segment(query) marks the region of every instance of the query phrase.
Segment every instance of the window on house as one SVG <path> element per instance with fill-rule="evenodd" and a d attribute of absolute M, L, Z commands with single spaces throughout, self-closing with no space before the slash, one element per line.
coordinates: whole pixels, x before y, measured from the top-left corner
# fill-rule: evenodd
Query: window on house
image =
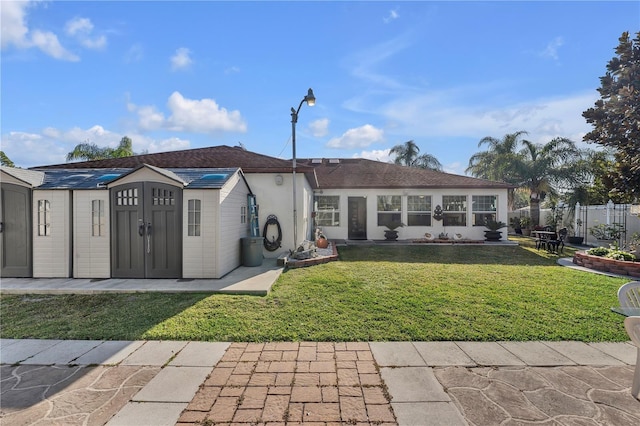
<path fill-rule="evenodd" d="M 51 219 L 50 202 L 47 200 L 38 200 L 38 236 L 49 236 L 51 233 L 51 225 L 50 221 Z"/>
<path fill-rule="evenodd" d="M 496 221 L 497 201 L 497 196 L 482 196 L 472 196 L 472 222 L 473 226 L 484 226 L 487 221 Z"/>
<path fill-rule="evenodd" d="M 401 222 L 402 216 L 401 199 L 401 195 L 384 195 L 384 196 L 377 196 L 378 226 L 385 226 L 393 222 Z"/>
<path fill-rule="evenodd" d="M 242 224 L 246 224 L 247 222 L 247 206 L 241 206 L 240 219 L 240 223 Z"/>
<path fill-rule="evenodd" d="M 431 196 L 407 196 L 407 222 L 408 226 L 431 226 Z"/>
<path fill-rule="evenodd" d="M 443 226 L 466 226 L 467 220 L 467 196 L 443 196 Z"/>
<path fill-rule="evenodd" d="M 106 221 L 104 207 L 104 200 L 92 200 L 92 236 L 104 236 L 105 232 Z"/>
<path fill-rule="evenodd" d="M 197 199 L 188 199 L 188 236 L 201 236 L 201 200 Z"/>
<path fill-rule="evenodd" d="M 315 196 L 316 225 L 321 226 L 340 226 L 340 196 Z"/>

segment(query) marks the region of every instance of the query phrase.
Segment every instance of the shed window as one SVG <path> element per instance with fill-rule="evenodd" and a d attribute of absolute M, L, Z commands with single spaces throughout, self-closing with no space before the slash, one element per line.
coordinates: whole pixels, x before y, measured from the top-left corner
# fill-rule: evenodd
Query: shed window
<path fill-rule="evenodd" d="M 240 217 L 240 223 L 242 224 L 246 224 L 247 222 L 247 206 L 241 206 Z"/>
<path fill-rule="evenodd" d="M 443 196 L 443 226 L 466 226 L 467 220 L 467 196 L 457 196 Z"/>
<path fill-rule="evenodd" d="M 51 233 L 51 222 L 50 224 L 51 216 L 50 204 L 49 200 L 38 200 L 38 236 L 49 236 Z"/>
<path fill-rule="evenodd" d="M 92 236 L 101 236 L 105 235 L 105 229 L 106 223 L 104 207 L 104 200 L 92 200 Z"/>
<path fill-rule="evenodd" d="M 431 196 L 407 196 L 407 221 L 408 226 L 431 226 Z"/>
<path fill-rule="evenodd" d="M 138 192 L 137 188 L 131 188 L 129 189 L 121 190 L 116 192 L 116 205 L 121 206 L 138 206 Z"/>
<path fill-rule="evenodd" d="M 496 221 L 497 201 L 497 197 L 492 195 L 488 196 L 472 196 L 472 222 L 473 226 L 484 226 L 487 221 Z"/>
<path fill-rule="evenodd" d="M 201 200 L 197 199 L 188 199 L 188 236 L 201 236 Z"/>
<path fill-rule="evenodd" d="M 316 222 L 317 226 L 340 226 L 340 196 L 316 196 L 315 200 Z"/>
<path fill-rule="evenodd" d="M 386 195 L 377 197 L 378 222 L 378 226 L 385 226 L 393 222 L 401 222 L 402 211 L 401 202 L 401 195 Z"/>

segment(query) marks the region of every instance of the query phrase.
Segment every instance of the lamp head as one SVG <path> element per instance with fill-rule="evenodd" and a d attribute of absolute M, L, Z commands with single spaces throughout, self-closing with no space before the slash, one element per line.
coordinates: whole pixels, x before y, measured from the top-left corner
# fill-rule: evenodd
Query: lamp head
<path fill-rule="evenodd" d="M 309 87 L 307 96 L 305 96 L 304 100 L 307 102 L 308 106 L 314 106 L 315 104 L 316 99 L 311 88 L 310 89 Z"/>

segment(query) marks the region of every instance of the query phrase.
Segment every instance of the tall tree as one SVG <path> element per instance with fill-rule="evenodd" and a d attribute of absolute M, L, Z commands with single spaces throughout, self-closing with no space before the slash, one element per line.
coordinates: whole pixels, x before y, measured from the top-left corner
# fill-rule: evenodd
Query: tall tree
<path fill-rule="evenodd" d="M 99 147 L 94 143 L 89 143 L 87 142 L 79 144 L 75 147 L 73 151 L 67 154 L 67 161 L 78 160 L 94 160 L 125 157 L 135 155 L 132 148 L 132 140 L 125 135 L 121 140 L 117 148 L 104 147 L 104 148 Z"/>
<path fill-rule="evenodd" d="M 513 175 L 512 168 L 514 160 L 521 142 L 520 137 L 528 133 L 524 131 L 518 131 L 516 133 L 506 134 L 501 140 L 490 136 L 483 137 L 478 144 L 479 148 L 486 144 L 489 149 L 476 153 L 471 156 L 466 172 L 481 178 L 509 183 L 514 185 L 518 183 L 518 179 Z M 513 190 L 508 190 L 508 202 L 509 206 L 513 211 L 516 207 L 517 193 Z"/>
<path fill-rule="evenodd" d="M 15 165 L 4 152 L 5 151 L 0 151 L 0 165 L 11 167 L 15 167 Z"/>
<path fill-rule="evenodd" d="M 584 136 L 584 140 L 596 143 L 614 149 L 615 165 L 615 172 L 611 176 L 616 191 L 636 199 L 640 198 L 640 32 L 636 33 L 635 39 L 631 40 L 629 33 L 625 31 L 619 39 L 619 45 L 615 50 L 616 56 L 609 61 L 605 75 L 600 78 L 601 87 L 597 89 L 600 94 L 600 99 L 595 102 L 595 106 L 583 112 L 583 116 L 589 124 L 595 128 Z"/>
<path fill-rule="evenodd" d="M 438 170 L 442 170 L 442 165 L 435 156 L 428 154 L 419 155 L 420 149 L 412 139 L 402 144 L 397 145 L 391 148 L 390 153 L 391 154 L 395 155 L 394 163 L 396 164 L 426 169 Z"/>
<path fill-rule="evenodd" d="M 537 226 L 540 222 L 540 202 L 549 194 L 555 193 L 558 186 L 568 187 L 575 186 L 574 182 L 582 175 L 581 151 L 577 149 L 575 143 L 565 138 L 556 138 L 542 146 L 519 138 L 527 132 L 520 131 L 506 135 L 501 139 L 486 137 L 480 141 L 479 146 L 488 145 L 488 150 L 474 154 L 470 159 L 467 171 L 476 177 L 501 181 L 512 184 L 528 193 L 532 224 Z M 510 203 L 515 198 L 510 197 Z"/>

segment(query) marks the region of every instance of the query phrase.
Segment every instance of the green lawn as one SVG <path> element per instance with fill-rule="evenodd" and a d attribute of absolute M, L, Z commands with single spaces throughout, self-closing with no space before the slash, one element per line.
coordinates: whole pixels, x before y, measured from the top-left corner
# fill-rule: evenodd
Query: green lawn
<path fill-rule="evenodd" d="M 340 261 L 284 272 L 267 297 L 194 294 L 126 294 L 122 295 L 4 296 L 0 299 L 1 338 L 125 339 L 207 340 L 212 341 L 310 341 L 471 340 L 475 341 L 526 340 L 627 341 L 622 317 L 610 312 L 610 307 L 617 305 L 616 290 L 627 281 L 556 266 L 557 256 L 535 251 L 528 239 L 520 239 L 521 246 L 366 246 L 340 248 Z"/>

